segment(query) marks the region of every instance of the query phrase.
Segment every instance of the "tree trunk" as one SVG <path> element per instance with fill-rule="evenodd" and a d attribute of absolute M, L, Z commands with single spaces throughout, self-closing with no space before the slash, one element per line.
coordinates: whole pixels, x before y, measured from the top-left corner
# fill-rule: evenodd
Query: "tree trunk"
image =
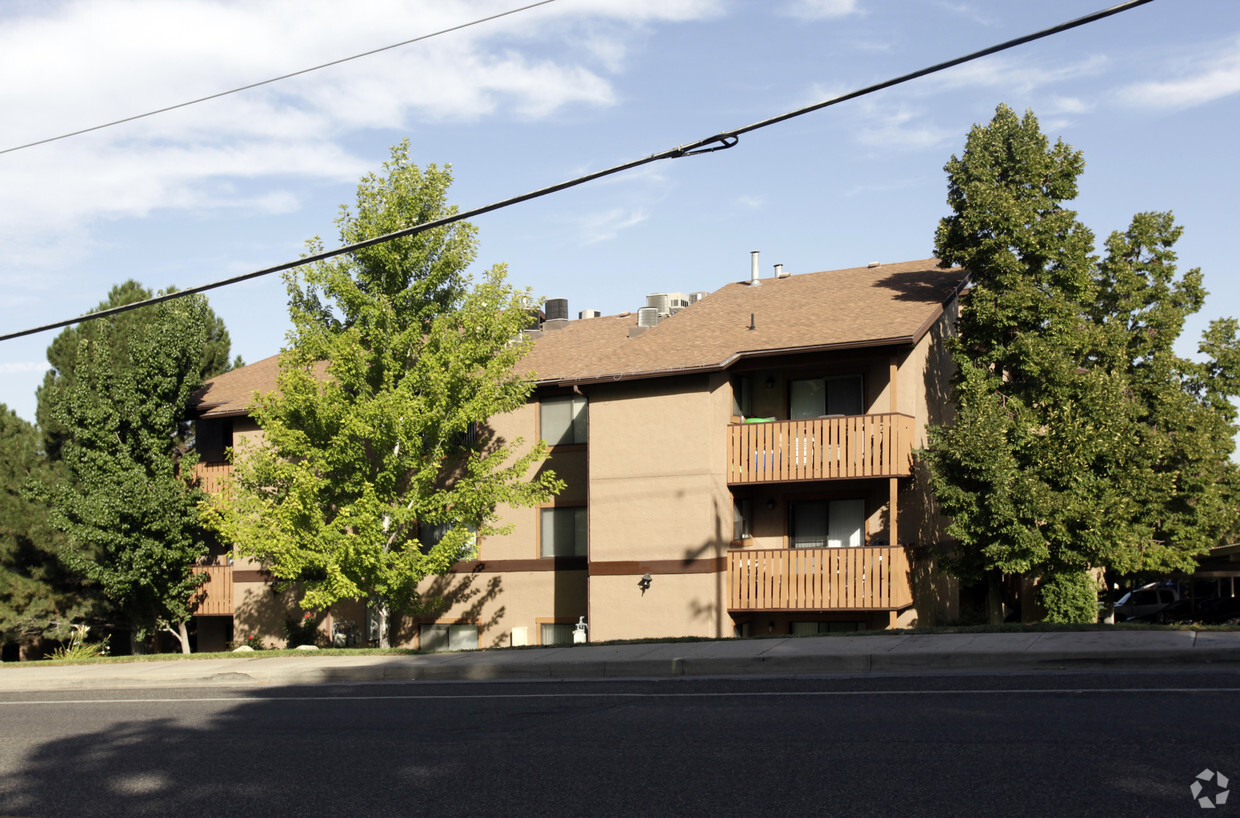
<path fill-rule="evenodd" d="M 988 575 L 988 591 L 987 596 L 988 622 L 993 625 L 1002 624 L 1004 620 L 1003 599 L 1002 576 L 999 571 L 991 570 Z"/>
<path fill-rule="evenodd" d="M 186 622 L 182 621 L 177 624 L 177 629 L 173 630 L 170 626 L 163 629 L 176 637 L 181 645 L 181 653 L 187 655 L 191 653 Z"/>
<path fill-rule="evenodd" d="M 390 648 L 389 619 L 389 610 L 385 601 L 377 598 L 374 602 L 374 608 L 377 622 L 378 640 L 378 647 L 382 649 Z"/>

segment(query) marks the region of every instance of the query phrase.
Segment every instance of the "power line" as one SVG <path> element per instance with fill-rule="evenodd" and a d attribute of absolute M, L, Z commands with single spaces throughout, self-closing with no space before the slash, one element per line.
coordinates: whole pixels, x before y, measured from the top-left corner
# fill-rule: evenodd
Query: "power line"
<path fill-rule="evenodd" d="M 541 0 L 530 4 L 403 41 L 282 75 L 173 105 L 67 133 L 0 150 L 0 155 L 53 142 L 164 113 L 288 79 L 376 54 L 484 23 L 554 2 L 556 0 Z"/>
<path fill-rule="evenodd" d="M 96 312 L 0 336 L 0 342 L 107 316 L 222 287 L 331 258 L 398 238 L 413 235 L 554 193 L 660 160 L 705 154 L 734 147 L 742 135 L 843 102 L 854 99 L 1059 33 L 1091 23 L 1154 1 L 1150 0 L 1128 0 L 1109 8 L 974 52 L 838 96 L 820 103 L 808 106 L 619 165 L 487 205 L 362 241 L 233 277 L 122 306 Z"/>

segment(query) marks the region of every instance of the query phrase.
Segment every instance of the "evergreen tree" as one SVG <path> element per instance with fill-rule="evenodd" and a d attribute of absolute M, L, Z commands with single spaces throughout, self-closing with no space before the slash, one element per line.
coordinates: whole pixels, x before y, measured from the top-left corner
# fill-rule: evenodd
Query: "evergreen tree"
<path fill-rule="evenodd" d="M 972 128 L 963 155 L 948 162 L 950 214 L 939 225 L 935 248 L 944 265 L 963 265 L 970 281 L 953 347 L 957 416 L 952 426 L 933 428 L 925 461 L 959 547 L 951 566 L 963 578 L 1017 574 L 1038 579 L 1040 601 L 1051 621 L 1093 621 L 1097 616 L 1096 573 L 1191 570 L 1199 556 L 1236 523 L 1238 468 L 1228 459 L 1233 445 L 1239 350 L 1234 319 L 1213 322 L 1202 343 L 1204 364 L 1181 358 L 1172 349 L 1187 316 L 1200 309 L 1205 295 L 1199 270 L 1177 276 L 1172 247 L 1180 232 L 1169 214 L 1138 213 L 1128 230 L 1109 237 L 1105 259 L 1095 257 L 1093 236 L 1062 203 L 1074 199 L 1084 163 L 1081 153 L 1060 141 L 1051 147 L 1031 112 L 1021 118 L 1003 105 L 989 124 Z"/>
<path fill-rule="evenodd" d="M 58 419 L 54 408 L 72 388 L 76 375 L 78 351 L 82 341 L 96 339 L 104 326 L 109 328 L 110 359 L 116 367 L 127 365 L 128 357 L 126 347 L 129 339 L 142 336 L 145 325 L 156 316 L 152 310 L 138 309 L 91 321 L 67 328 L 54 338 L 47 351 L 48 362 L 51 366 L 37 392 L 36 419 L 43 435 L 45 451 L 51 460 L 59 460 L 67 431 Z M 222 319 L 215 315 L 208 306 L 209 335 L 200 353 L 197 373 L 205 380 L 242 364 L 240 357 L 230 362 L 230 337 Z M 92 312 L 128 305 L 151 298 L 152 292 L 132 279 L 111 288 L 107 297 Z"/>
<path fill-rule="evenodd" d="M 71 571 L 93 583 L 129 622 L 135 648 L 154 630 L 166 630 L 179 638 L 183 652 L 189 652 L 187 629 L 194 593 L 202 578 L 191 573 L 191 564 L 207 552 L 205 533 L 198 522 L 197 506 L 204 494 L 191 483 L 196 455 L 184 453 L 179 434 L 191 393 L 202 384 L 201 372 L 216 321 L 204 297 L 192 296 L 144 308 L 124 327 L 102 319 L 87 332 L 79 332 L 68 376 L 55 381 L 53 390 L 42 396 L 61 435 L 59 447 L 67 478 L 40 491 L 51 507 L 51 523 L 67 537 L 60 558 Z"/>
<path fill-rule="evenodd" d="M 38 637 L 65 636 L 69 623 L 92 617 L 95 613 L 92 596 L 56 559 L 60 538 L 49 525 L 44 507 L 31 497 L 27 488 L 31 482 L 46 486 L 51 481 L 52 467 L 39 452 L 39 435 L 37 429 L 0 404 L 0 642 L 25 642 Z"/>
<path fill-rule="evenodd" d="M 520 338 L 528 296 L 507 286 L 503 266 L 492 267 L 476 282 L 464 272 L 475 257 L 475 228 L 459 223 L 379 244 L 287 275 L 293 329 L 281 359 L 278 393 L 261 397 L 251 412 L 264 431 L 262 446 L 238 452 L 232 488 L 215 499 L 211 514 L 219 531 L 243 553 L 259 558 L 277 579 L 302 585 L 304 607 L 322 609 L 341 599 L 366 599 L 378 615 L 381 646 L 388 645 L 388 612 L 418 610 L 417 583 L 473 553 L 475 537 L 504 532 L 496 524 L 496 505 L 531 505 L 549 497 L 561 484 L 546 473 L 530 481 L 528 474 L 546 455 L 541 441 L 523 454 L 521 439 L 505 442 L 474 433 L 481 422 L 524 405 L 534 382 L 512 370 L 527 348 Z M 395 148 L 382 176 L 367 175 L 358 187 L 355 213 L 344 207 L 337 221 L 343 243 L 354 243 L 453 213 L 446 201 L 451 172 L 432 165 L 423 171 L 409 161 L 407 143 Z M 438 542 L 425 536 L 435 529 Z"/>

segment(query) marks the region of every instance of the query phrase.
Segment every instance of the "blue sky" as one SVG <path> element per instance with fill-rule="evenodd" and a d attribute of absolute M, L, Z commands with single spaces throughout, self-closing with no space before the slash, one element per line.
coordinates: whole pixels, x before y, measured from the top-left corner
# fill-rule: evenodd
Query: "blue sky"
<path fill-rule="evenodd" d="M 296 258 L 312 235 L 337 246 L 333 220 L 362 174 L 378 168 L 393 144 L 408 136 L 417 163 L 451 163 L 456 179 L 451 198 L 465 210 L 747 124 L 1100 9 L 1111 0 L 1012 2 L 909 0 L 558 0 L 512 16 L 211 102 L 0 156 L 0 327 L 13 331 L 86 312 L 115 284 L 132 277 L 150 287 L 189 287 Z M 748 276 L 751 250 L 761 250 L 764 276 L 776 262 L 795 273 L 929 257 L 937 220 L 946 213 L 943 165 L 999 103 L 1036 112 L 1045 131 L 1084 151 L 1087 167 L 1075 207 L 1101 240 L 1141 210 L 1172 210 L 1187 230 L 1179 246 L 1181 268 L 1202 267 L 1211 296 L 1181 347 L 1188 354 L 1209 318 L 1240 313 L 1240 285 L 1232 271 L 1240 164 L 1236 152 L 1240 89 L 1240 4 L 1233 0 L 1158 0 L 1124 14 L 972 64 L 749 134 L 729 151 L 665 162 L 477 218 L 481 242 L 477 268 L 507 262 L 511 280 L 543 297 L 568 297 L 571 315 L 589 307 L 611 313 L 638 308 L 648 292 L 711 290 Z M 525 4 L 523 0 L 419 3 L 402 0 L 75 0 L 6 0 L 0 12 L 0 149 L 174 104 L 432 32 Z M 279 351 L 287 328 L 283 283 L 275 276 L 213 292 L 211 302 L 230 328 L 234 352 L 253 362 Z M 52 332 L 0 344 L 0 401 L 31 420 Z"/>

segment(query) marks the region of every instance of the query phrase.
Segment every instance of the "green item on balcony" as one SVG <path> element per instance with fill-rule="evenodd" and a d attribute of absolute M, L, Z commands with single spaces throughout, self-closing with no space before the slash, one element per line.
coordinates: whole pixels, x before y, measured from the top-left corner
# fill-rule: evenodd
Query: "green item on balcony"
<path fill-rule="evenodd" d="M 765 418 L 746 418 L 743 422 L 747 424 L 754 423 L 766 423 L 775 421 L 775 417 L 769 417 Z"/>

